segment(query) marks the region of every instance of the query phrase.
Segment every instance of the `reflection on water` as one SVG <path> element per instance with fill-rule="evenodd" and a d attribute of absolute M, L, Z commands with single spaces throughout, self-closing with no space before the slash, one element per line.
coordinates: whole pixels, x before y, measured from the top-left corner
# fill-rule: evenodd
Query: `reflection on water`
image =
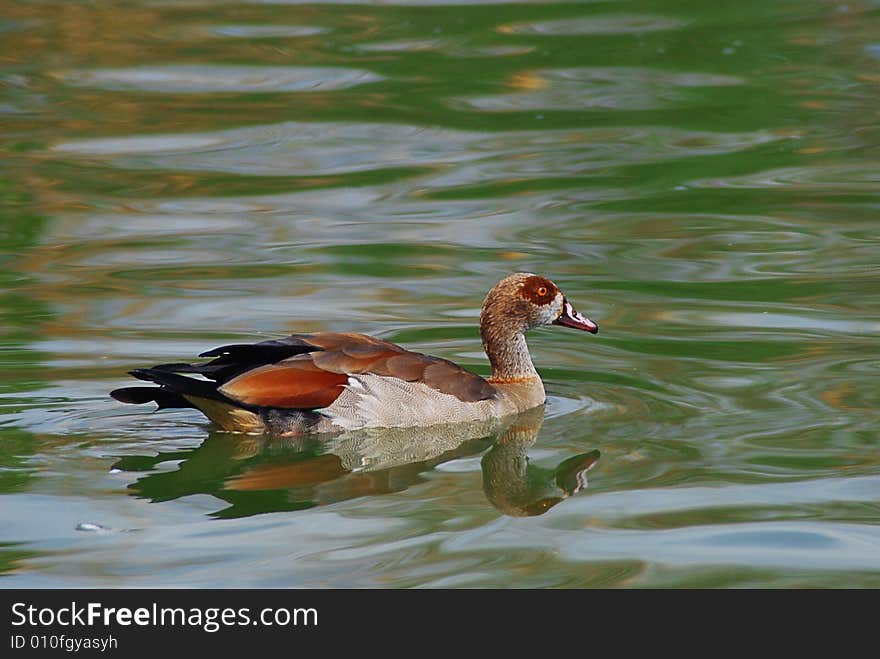
<path fill-rule="evenodd" d="M 558 35 L 619 34 L 634 33 L 639 34 L 656 31 L 669 30 L 685 26 L 689 21 L 671 17 L 644 15 L 620 15 L 582 17 L 550 21 L 542 21 L 530 23 L 522 23 L 499 26 L 499 31 L 517 34 Z"/>
<path fill-rule="evenodd" d="M 877 95 L 880 18 L 872 3 L 856 2 L 589 2 L 430 1 L 224 2 L 134 0 L 115 3 L 6 3 L 0 22 L 0 164 L 0 414 L 0 575 L 14 586 L 472 586 L 880 586 L 877 334 L 880 330 Z M 204 347 L 321 330 L 364 331 L 487 373 L 476 324 L 486 287 L 516 269 L 550 274 L 604 329 L 588 346 L 574 336 L 536 330 L 528 341 L 549 396 L 538 435 L 529 422 L 408 442 L 393 435 L 340 437 L 319 445 L 221 435 L 187 410 L 152 415 L 120 408 L 105 392 L 129 383 L 125 372 L 142 363 L 175 361 Z"/>
<path fill-rule="evenodd" d="M 593 108 L 615 108 L 627 111 L 642 110 L 682 104 L 689 101 L 686 91 L 691 88 L 736 86 L 745 83 L 741 78 L 700 73 L 683 73 L 620 67 L 536 70 L 521 74 L 510 84 L 519 89 L 515 93 L 484 97 L 469 97 L 461 101 L 476 110 L 491 111 L 561 110 L 581 110 Z"/>
<path fill-rule="evenodd" d="M 95 86 L 113 90 L 124 90 L 131 89 L 143 91 L 186 93 L 223 92 L 279 92 L 324 91 L 335 89 L 343 89 L 360 84 L 378 81 L 381 77 L 364 70 L 338 68 L 326 69 L 297 67 L 205 66 L 170 66 L 162 68 L 153 66 L 148 68 L 114 69 L 64 72 L 58 75 L 67 83 L 72 85 Z"/>
<path fill-rule="evenodd" d="M 163 452 L 155 456 L 126 456 L 112 468 L 131 472 L 154 471 L 160 464 L 180 461 L 175 470 L 141 476 L 129 487 L 135 495 L 157 503 L 195 494 L 209 494 L 230 504 L 211 515 L 227 519 L 271 512 L 300 510 L 366 496 L 402 491 L 421 480 L 422 474 L 448 461 L 477 454 L 490 448 L 481 461 L 486 498 L 498 509 L 508 515 L 538 515 L 587 486 L 586 473 L 599 459 L 599 451 L 571 457 L 552 470 L 529 465 L 527 450 L 535 442 L 543 421 L 544 408 L 533 409 L 513 419 L 506 419 L 501 429 L 482 424 L 461 424 L 424 428 L 359 430 L 334 437 L 302 436 L 289 438 L 213 433 L 194 451 Z"/>
<path fill-rule="evenodd" d="M 290 123 L 256 126 L 212 133 L 168 134 L 60 142 L 51 148 L 66 157 L 105 163 L 110 167 L 128 170 L 168 170 L 273 176 L 334 176 L 386 169 L 411 168 L 412 183 L 376 186 L 338 187 L 330 198 L 322 191 L 270 197 L 226 199 L 222 196 L 206 199 L 163 202 L 163 211 L 175 213 L 197 206 L 212 213 L 227 205 L 231 213 L 239 210 L 288 211 L 318 203 L 335 211 L 327 221 L 341 213 L 390 221 L 408 211 L 418 218 L 444 210 L 446 215 L 462 219 L 461 200 L 433 201 L 425 195 L 433 190 L 476 191 L 487 185 L 503 186 L 518 180 L 544 181 L 547 185 L 579 175 L 598 174 L 605 168 L 676 160 L 681 157 L 714 156 L 733 153 L 782 140 L 780 136 L 764 131 L 741 133 L 682 131 L 663 128 L 639 128 L 521 131 L 513 133 L 452 130 L 417 126 L 368 123 Z M 475 212 L 491 204 L 506 209 L 527 205 L 565 211 L 566 195 L 556 191 L 547 202 L 530 197 L 474 202 Z M 578 192 L 575 201 L 580 203 L 625 197 L 625 192 L 612 189 L 599 192 Z M 385 200 L 397 206 L 386 211 L 379 204 Z M 466 239 L 480 227 L 470 227 Z"/>
<path fill-rule="evenodd" d="M 317 35 L 327 32 L 326 28 L 310 26 L 290 25 L 225 25 L 212 27 L 207 30 L 218 37 L 259 38 L 301 37 Z"/>
<path fill-rule="evenodd" d="M 503 433 L 481 460 L 484 492 L 494 507 L 508 515 L 519 516 L 531 516 L 543 514 L 566 498 L 585 489 L 588 485 L 586 474 L 596 463 L 599 458 L 598 450 L 570 457 L 554 467 L 549 469 L 529 464 L 527 450 L 535 443 L 543 418 L 543 409 L 539 408 L 522 415 Z"/>

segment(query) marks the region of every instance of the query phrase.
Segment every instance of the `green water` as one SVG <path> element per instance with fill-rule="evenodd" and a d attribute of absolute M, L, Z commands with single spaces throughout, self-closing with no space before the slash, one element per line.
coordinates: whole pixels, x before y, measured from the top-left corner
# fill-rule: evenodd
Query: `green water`
<path fill-rule="evenodd" d="M 880 261 L 880 3 L 863 1 L 506 3 L 408 2 L 3 2 L 0 15 L 0 587 L 94 586 L 669 587 L 880 587 L 880 454 L 878 448 Z M 185 360 L 211 347 L 304 331 L 351 330 L 371 333 L 487 373 L 476 326 L 481 297 L 501 276 L 519 269 L 549 275 L 602 331 L 596 337 L 556 328 L 533 332 L 529 343 L 549 396 L 544 412 L 501 437 L 429 438 L 390 455 L 379 437 L 371 448 L 248 438 L 216 432 L 193 410 L 158 412 L 118 404 L 107 396 L 135 366 Z"/>

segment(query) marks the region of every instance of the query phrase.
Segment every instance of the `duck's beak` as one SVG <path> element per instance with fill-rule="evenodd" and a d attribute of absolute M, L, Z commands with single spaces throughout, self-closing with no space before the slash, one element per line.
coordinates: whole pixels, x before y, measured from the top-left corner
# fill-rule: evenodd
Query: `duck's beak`
<path fill-rule="evenodd" d="M 576 455 L 562 462 L 554 471 L 556 484 L 568 494 L 571 495 L 587 488 L 588 482 L 586 474 L 589 470 L 593 468 L 600 457 L 600 453 L 597 449 L 587 453 Z"/>
<path fill-rule="evenodd" d="M 583 331 L 587 331 L 594 334 L 598 333 L 598 325 L 594 322 L 578 313 L 567 299 L 563 297 L 563 307 L 559 317 L 552 323 L 559 325 Z"/>

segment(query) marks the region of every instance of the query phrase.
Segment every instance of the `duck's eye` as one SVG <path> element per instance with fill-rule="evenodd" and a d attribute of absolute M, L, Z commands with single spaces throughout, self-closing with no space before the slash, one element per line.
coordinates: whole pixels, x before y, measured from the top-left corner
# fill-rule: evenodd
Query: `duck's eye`
<path fill-rule="evenodd" d="M 548 291 L 547 287 L 543 286 L 542 286 L 538 288 L 536 292 L 539 297 L 543 297 L 547 295 Z"/>

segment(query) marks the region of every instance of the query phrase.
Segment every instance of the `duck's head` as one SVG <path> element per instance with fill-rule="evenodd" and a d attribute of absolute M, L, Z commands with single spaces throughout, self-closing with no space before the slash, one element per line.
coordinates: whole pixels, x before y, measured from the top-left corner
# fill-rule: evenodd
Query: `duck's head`
<path fill-rule="evenodd" d="M 530 273 L 515 273 L 501 280 L 487 295 L 481 308 L 481 326 L 504 326 L 509 329 L 520 332 L 544 325 L 559 325 L 596 334 L 599 326 L 594 322 L 578 313 L 556 284 L 547 278 Z"/>

